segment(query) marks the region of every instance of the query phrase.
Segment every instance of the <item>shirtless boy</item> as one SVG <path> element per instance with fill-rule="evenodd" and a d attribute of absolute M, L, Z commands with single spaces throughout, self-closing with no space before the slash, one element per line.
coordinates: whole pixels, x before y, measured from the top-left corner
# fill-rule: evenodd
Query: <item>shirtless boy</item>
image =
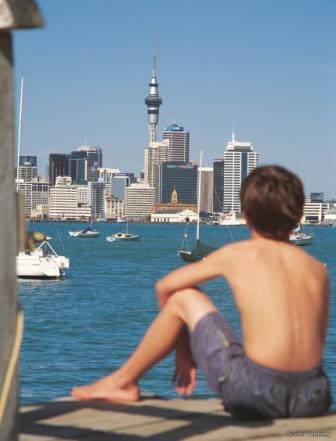
<path fill-rule="evenodd" d="M 196 366 L 203 369 L 210 387 L 220 394 L 226 409 L 236 416 L 252 418 L 279 418 L 321 415 L 327 411 L 331 402 L 330 384 L 322 368 L 323 351 L 328 322 L 329 288 L 328 275 L 323 265 L 298 247 L 289 243 L 289 235 L 299 222 L 303 214 L 304 195 L 301 181 L 293 174 L 277 165 L 256 168 L 244 181 L 241 190 L 242 211 L 251 230 L 251 239 L 224 246 L 200 261 L 174 271 L 157 282 L 156 290 L 161 311 L 148 330 L 138 347 L 121 368 L 91 385 L 73 388 L 72 395 L 75 399 L 86 400 L 102 399 L 113 402 L 132 402 L 141 399 L 137 382 L 146 371 L 172 351 L 176 351 L 174 382 L 180 394 L 191 394 L 196 384 Z M 230 285 L 240 315 L 243 334 L 242 344 L 208 297 L 196 286 L 217 277 L 224 277 Z"/>

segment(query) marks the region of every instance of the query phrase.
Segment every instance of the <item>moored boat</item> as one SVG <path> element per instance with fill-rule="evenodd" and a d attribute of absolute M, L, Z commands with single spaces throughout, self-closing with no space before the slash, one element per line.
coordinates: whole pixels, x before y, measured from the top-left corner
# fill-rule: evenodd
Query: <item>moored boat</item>
<path fill-rule="evenodd" d="M 93 238 L 98 237 L 100 236 L 100 232 L 96 230 L 93 230 L 91 226 L 88 227 L 82 230 L 76 231 L 69 231 L 69 235 L 73 237 L 82 237 Z"/>
<path fill-rule="evenodd" d="M 17 277 L 22 278 L 49 279 L 55 279 L 60 278 L 65 275 L 66 271 L 70 265 L 70 260 L 64 256 L 59 256 L 46 239 L 40 245 L 32 250 L 27 250 L 19 252 L 16 258 L 16 269 Z"/>

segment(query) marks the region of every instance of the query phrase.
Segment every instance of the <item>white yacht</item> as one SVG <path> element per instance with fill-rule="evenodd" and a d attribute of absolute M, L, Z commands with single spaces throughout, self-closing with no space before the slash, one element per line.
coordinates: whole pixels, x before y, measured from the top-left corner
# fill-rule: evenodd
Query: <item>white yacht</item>
<path fill-rule="evenodd" d="M 128 228 L 128 221 L 126 224 L 126 231 L 124 232 L 119 232 L 106 237 L 106 241 L 111 242 L 117 241 L 118 240 L 135 241 L 139 240 L 140 236 L 138 235 L 129 233 Z"/>
<path fill-rule="evenodd" d="M 245 219 L 241 217 L 237 217 L 236 212 L 234 211 L 230 211 L 230 212 L 220 217 L 218 223 L 216 223 L 217 225 L 232 226 L 242 225 L 246 225 L 246 223 Z"/>
<path fill-rule="evenodd" d="M 98 237 L 100 236 L 100 232 L 96 230 L 93 230 L 91 226 L 88 227 L 82 230 L 76 231 L 69 231 L 69 235 L 73 237 L 84 237 L 93 238 Z"/>
<path fill-rule="evenodd" d="M 20 252 L 16 258 L 16 267 L 17 277 L 22 278 L 51 279 L 56 279 L 64 276 L 70 265 L 69 259 L 64 256 L 59 256 L 46 239 L 38 247 L 32 250 L 27 250 Z"/>

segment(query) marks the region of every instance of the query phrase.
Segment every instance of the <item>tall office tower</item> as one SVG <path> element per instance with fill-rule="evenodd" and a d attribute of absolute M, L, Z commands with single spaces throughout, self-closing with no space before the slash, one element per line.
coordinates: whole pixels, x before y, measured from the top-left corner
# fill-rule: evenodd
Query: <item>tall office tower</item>
<path fill-rule="evenodd" d="M 88 179 L 88 168 L 87 163 L 88 165 L 87 155 L 86 151 L 72 151 L 69 157 L 69 176 L 71 176 L 74 185 L 78 184 L 81 185 L 86 184 Z"/>
<path fill-rule="evenodd" d="M 249 142 L 244 142 L 236 141 L 233 132 L 232 136 L 232 140 L 228 142 L 224 156 L 224 186 L 223 211 L 233 211 L 237 213 L 241 213 L 240 192 L 241 184 L 244 179 L 254 168 L 258 166 L 258 153 L 254 151 L 253 145 Z"/>
<path fill-rule="evenodd" d="M 149 218 L 152 209 L 155 201 L 155 189 L 148 184 L 144 183 L 134 183 L 125 189 L 125 217 L 129 219 L 140 219 Z"/>
<path fill-rule="evenodd" d="M 145 149 L 145 183 L 147 183 L 152 187 L 156 188 L 156 179 L 157 167 L 164 162 L 169 160 L 169 140 L 167 139 L 160 142 L 152 142 L 149 147 Z"/>
<path fill-rule="evenodd" d="M 169 160 L 174 161 L 189 162 L 190 136 L 190 132 L 186 132 L 182 126 L 178 126 L 175 122 L 165 128 L 163 132 L 163 139 L 169 139 Z"/>
<path fill-rule="evenodd" d="M 174 190 L 177 192 L 179 201 L 180 203 L 191 204 L 197 204 L 197 175 L 198 165 L 194 165 L 190 163 L 184 163 L 171 161 L 169 162 L 164 162 L 157 167 L 156 201 L 160 203 L 168 203 L 171 199 L 171 195 Z"/>
<path fill-rule="evenodd" d="M 200 211 L 207 213 L 212 213 L 213 209 L 213 167 L 198 167 L 198 179 L 201 179 L 200 207 Z"/>
<path fill-rule="evenodd" d="M 37 167 L 37 156 L 29 156 L 25 155 L 19 157 L 19 166 L 26 166 Z"/>
<path fill-rule="evenodd" d="M 57 176 L 68 176 L 69 174 L 69 155 L 63 154 L 50 154 L 49 157 L 49 180 L 50 186 L 54 186 L 55 185 Z"/>
<path fill-rule="evenodd" d="M 224 190 L 224 158 L 215 159 L 213 163 L 213 213 L 219 213 L 223 212 Z"/>
<path fill-rule="evenodd" d="M 111 177 L 110 184 L 111 192 L 109 193 L 113 196 L 118 198 L 119 200 L 124 201 L 125 197 L 125 189 L 131 185 L 133 182 L 134 184 L 136 180 L 133 173 L 117 173 L 119 174 L 115 174 Z"/>
<path fill-rule="evenodd" d="M 102 167 L 103 159 L 103 157 L 102 148 L 97 146 L 89 146 L 85 145 L 80 147 L 79 146 L 78 151 L 86 152 L 87 162 L 87 166 L 88 170 Z"/>
<path fill-rule="evenodd" d="M 159 95 L 158 90 L 158 84 L 156 74 L 156 55 L 155 46 L 153 47 L 152 68 L 152 72 L 151 79 L 149 85 L 149 93 L 145 99 L 145 103 L 147 107 L 148 120 L 149 140 L 149 145 L 157 140 L 157 128 L 159 117 L 159 110 L 162 100 Z"/>
<path fill-rule="evenodd" d="M 104 218 L 104 194 L 105 186 L 104 182 L 88 182 L 88 200 L 91 207 L 91 212 L 94 219 Z"/>

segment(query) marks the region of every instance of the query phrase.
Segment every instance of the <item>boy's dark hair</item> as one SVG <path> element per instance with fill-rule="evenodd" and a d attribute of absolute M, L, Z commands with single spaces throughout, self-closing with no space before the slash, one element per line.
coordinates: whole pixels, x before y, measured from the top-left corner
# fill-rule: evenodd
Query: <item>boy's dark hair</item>
<path fill-rule="evenodd" d="M 293 173 L 280 166 L 270 165 L 255 168 L 242 183 L 240 195 L 242 209 L 252 227 L 262 235 L 266 237 L 277 239 L 285 239 L 289 234 L 298 224 L 303 214 L 304 198 L 304 192 L 301 180 Z"/>

